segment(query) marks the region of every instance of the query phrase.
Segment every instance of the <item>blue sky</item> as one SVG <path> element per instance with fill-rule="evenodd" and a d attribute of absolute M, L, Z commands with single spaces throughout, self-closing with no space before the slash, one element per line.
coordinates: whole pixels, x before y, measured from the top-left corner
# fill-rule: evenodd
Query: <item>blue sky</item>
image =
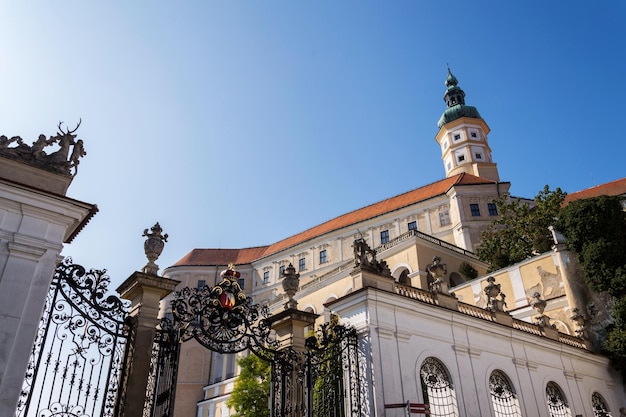
<path fill-rule="evenodd" d="M 67 196 L 99 205 L 100 211 L 86 228 L 62 253 L 87 267 L 108 270 L 114 287 L 145 264 L 142 231 L 159 221 L 171 238 L 157 263 L 164 269 L 194 248 L 245 247 L 270 244 L 342 214 L 443 178 L 444 171 L 436 141 L 437 122 L 444 109 L 444 82 L 448 63 L 466 94 L 467 104 L 476 106 L 492 130 L 488 138 L 503 181 L 511 181 L 514 196 L 533 197 L 545 184 L 572 192 L 626 176 L 624 134 L 626 3 L 619 1 L 519 2 L 457 1 L 284 1 L 88 2 L 64 1 L 0 2 L 0 133 L 33 142 L 39 134 L 53 135 L 60 120 L 72 127 L 82 118 L 79 134 L 87 152 Z"/>

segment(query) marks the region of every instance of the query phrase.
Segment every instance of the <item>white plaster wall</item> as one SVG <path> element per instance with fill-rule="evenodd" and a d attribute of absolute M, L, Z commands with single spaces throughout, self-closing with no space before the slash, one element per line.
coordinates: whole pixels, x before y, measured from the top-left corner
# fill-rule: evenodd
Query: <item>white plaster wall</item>
<path fill-rule="evenodd" d="M 332 308 L 347 322 L 365 330 L 370 339 L 375 416 L 385 416 L 384 404 L 407 402 L 423 402 L 418 372 L 422 363 L 429 355 L 438 359 L 448 368 L 454 384 L 461 416 L 478 417 L 493 414 L 487 382 L 492 371 L 499 369 L 509 377 L 519 398 L 522 415 L 548 417 L 545 395 L 546 383 L 555 381 L 563 391 L 570 405 L 572 414 L 592 415 L 591 396 L 595 390 L 604 397 L 614 415 L 618 415 L 620 407 L 626 406 L 626 395 L 619 376 L 611 370 L 607 358 L 548 339 L 517 331 L 509 327 L 471 317 L 382 291 L 368 289 L 357 292 L 334 303 Z"/>
<path fill-rule="evenodd" d="M 13 415 L 24 378 L 27 364 L 41 316 L 47 292 L 65 239 L 89 214 L 91 205 L 57 195 L 49 194 L 11 183 L 0 181 L 0 415 L 5 416 Z"/>

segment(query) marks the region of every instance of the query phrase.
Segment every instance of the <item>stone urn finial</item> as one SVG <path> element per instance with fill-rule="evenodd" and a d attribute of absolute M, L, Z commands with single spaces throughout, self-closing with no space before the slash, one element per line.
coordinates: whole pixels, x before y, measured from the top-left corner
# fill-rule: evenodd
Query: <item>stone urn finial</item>
<path fill-rule="evenodd" d="M 161 227 L 158 222 L 154 226 L 150 228 L 150 232 L 146 228 L 142 236 L 148 237 L 144 243 L 144 250 L 149 262 L 143 267 L 143 272 L 147 274 L 156 275 L 158 274 L 158 266 L 155 262 L 162 252 L 165 242 L 167 242 L 168 234 L 162 234 L 163 229 Z"/>
<path fill-rule="evenodd" d="M 282 283 L 283 289 L 288 297 L 289 297 L 287 303 L 284 304 L 285 309 L 297 309 L 297 301 L 293 298 L 299 288 L 299 279 L 300 275 L 296 271 L 291 262 L 286 269 L 282 273 Z"/>

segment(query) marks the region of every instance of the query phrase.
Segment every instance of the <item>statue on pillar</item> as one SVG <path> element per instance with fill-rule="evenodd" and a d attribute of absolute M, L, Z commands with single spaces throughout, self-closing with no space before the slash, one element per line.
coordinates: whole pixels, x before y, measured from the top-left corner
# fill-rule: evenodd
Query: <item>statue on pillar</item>
<path fill-rule="evenodd" d="M 148 259 L 148 263 L 144 266 L 143 271 L 144 273 L 157 276 L 159 267 L 155 263 L 162 252 L 165 242 L 167 242 L 168 234 L 162 234 L 163 229 L 161 227 L 158 222 L 150 229 L 150 233 L 146 228 L 142 236 L 148 237 L 144 243 L 144 248 L 146 256 Z"/>
<path fill-rule="evenodd" d="M 362 237 L 355 240 L 353 244 L 354 253 L 355 267 L 381 275 L 390 276 L 391 272 L 387 264 L 384 260 L 379 262 L 376 258 L 376 250 L 370 248 Z"/>
<path fill-rule="evenodd" d="M 447 272 L 447 268 L 446 264 L 441 264 L 441 257 L 435 256 L 432 263 L 427 266 L 427 270 L 433 278 L 434 280 L 430 285 L 431 291 L 437 293 L 448 294 L 448 286 L 447 282 L 443 279 Z"/>
<path fill-rule="evenodd" d="M 488 285 L 487 285 L 484 290 L 487 297 L 487 310 L 494 312 L 499 311 L 504 313 L 504 307 L 506 307 L 505 294 L 501 293 L 501 284 L 496 284 L 493 275 L 487 278 Z M 499 295 L 500 299 L 497 299 Z"/>

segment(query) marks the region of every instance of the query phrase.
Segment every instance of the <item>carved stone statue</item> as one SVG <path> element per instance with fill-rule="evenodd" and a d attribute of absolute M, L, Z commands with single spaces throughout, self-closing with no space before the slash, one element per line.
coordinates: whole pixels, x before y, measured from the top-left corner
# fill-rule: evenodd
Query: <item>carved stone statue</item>
<path fill-rule="evenodd" d="M 80 158 L 86 155 L 82 140 L 75 140 L 77 136 L 73 133 L 80 127 L 81 121 L 79 121 L 76 127 L 72 130 L 69 129 L 63 130 L 61 121 L 58 126 L 58 133 L 54 136 L 47 139 L 45 135 L 41 134 L 35 142 L 30 146 L 24 143 L 21 137 L 15 135 L 9 139 L 4 135 L 0 135 L 0 155 L 60 174 L 72 177 L 76 174 Z M 58 142 L 59 149 L 49 154 L 44 150 L 48 147 Z M 17 143 L 16 147 L 8 147 L 13 143 Z M 73 148 L 70 157 L 70 149 L 73 145 Z M 75 169 L 71 173 L 71 168 Z"/>
<path fill-rule="evenodd" d="M 529 302 L 530 306 L 534 308 L 538 313 L 533 322 L 535 324 L 542 328 L 549 327 L 556 328 L 556 325 L 550 324 L 550 320 L 549 316 L 543 314 L 547 305 L 547 302 L 541 298 L 541 294 L 539 292 L 535 292 Z"/>
<path fill-rule="evenodd" d="M 484 291 L 487 296 L 487 310 L 494 312 L 499 311 L 503 312 L 506 305 L 505 298 L 505 294 L 501 293 L 501 284 L 496 284 L 493 275 L 487 278 L 488 285 L 484 289 Z M 499 295 L 500 299 L 497 299 Z"/>
<path fill-rule="evenodd" d="M 447 282 L 443 279 L 447 272 L 447 268 L 446 264 L 441 264 L 441 257 L 435 256 L 432 263 L 427 266 L 426 269 L 430 274 L 434 280 L 430 285 L 431 291 L 437 293 L 441 293 L 448 294 L 448 287 Z"/>
<path fill-rule="evenodd" d="M 376 258 L 376 251 L 370 248 L 363 238 L 354 241 L 353 245 L 354 253 L 355 267 L 382 275 L 390 277 L 391 273 L 387 264 L 384 260 L 379 262 Z"/>

